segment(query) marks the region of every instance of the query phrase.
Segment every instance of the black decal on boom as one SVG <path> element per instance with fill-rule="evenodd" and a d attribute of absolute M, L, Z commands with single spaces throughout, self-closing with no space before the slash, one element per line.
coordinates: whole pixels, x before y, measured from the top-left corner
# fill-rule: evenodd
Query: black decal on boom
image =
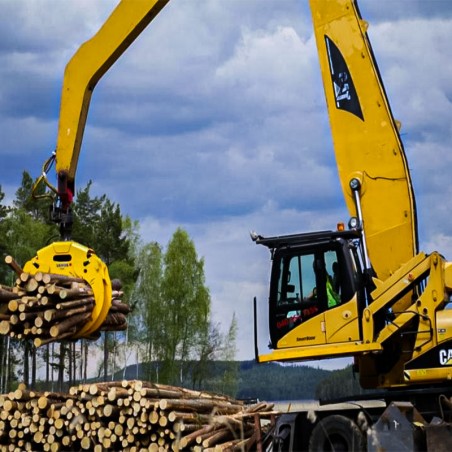
<path fill-rule="evenodd" d="M 330 38 L 325 35 L 325 40 L 331 76 L 336 104 L 337 108 L 347 111 L 364 120 L 363 115 L 357 94 L 349 71 L 344 58 L 338 48 Z"/>
<path fill-rule="evenodd" d="M 413 359 L 405 364 L 405 370 L 422 369 L 436 368 L 447 367 L 452 367 L 452 340 L 449 340 L 440 344 L 439 344 L 418 357 Z"/>

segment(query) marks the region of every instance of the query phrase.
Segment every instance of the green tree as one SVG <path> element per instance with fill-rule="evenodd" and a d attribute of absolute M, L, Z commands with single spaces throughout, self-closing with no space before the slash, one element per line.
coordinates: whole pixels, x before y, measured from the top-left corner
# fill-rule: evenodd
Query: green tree
<path fill-rule="evenodd" d="M 2 222 L 2 226 L 7 228 L 6 236 L 7 238 L 7 252 L 12 255 L 21 266 L 22 266 L 35 255 L 37 251 L 45 246 L 54 232 L 52 226 L 46 224 L 40 221 L 22 208 L 15 208 L 8 217 Z M 17 354 L 22 357 L 23 371 L 23 381 L 27 384 L 33 385 L 36 380 L 36 348 L 28 341 L 17 342 L 15 347 Z M 14 282 L 17 275 L 10 271 L 10 285 L 14 285 Z"/>
<path fill-rule="evenodd" d="M 131 256 L 129 252 L 129 238 L 127 233 L 131 231 L 132 223 L 130 219 L 124 219 L 118 204 L 112 202 L 105 194 L 101 196 L 92 196 L 90 192 L 92 184 L 90 180 L 86 186 L 79 190 L 73 207 L 74 213 L 74 222 L 72 234 L 73 240 L 93 249 L 100 258 L 109 266 L 114 262 L 120 260 L 127 261 Z M 129 228 L 124 230 L 124 225 Z"/>
<path fill-rule="evenodd" d="M 24 171 L 22 179 L 22 183 L 16 193 L 12 208 L 0 205 L 0 237 L 2 244 L 2 250 L 3 254 L 10 254 L 22 265 L 34 256 L 38 250 L 46 245 L 55 236 L 56 230 L 54 225 L 48 224 L 44 219 L 38 208 L 33 206 L 33 201 L 30 197 L 32 180 L 29 174 Z M 0 203 L 3 199 L 4 195 L 0 187 Z M 4 281 L 11 284 L 14 280 Z"/>
<path fill-rule="evenodd" d="M 7 254 L 12 255 L 21 267 L 34 256 L 36 252 L 47 244 L 55 232 L 54 226 L 45 223 L 42 212 L 39 207 L 34 207 L 30 197 L 32 180 L 28 173 L 24 172 L 21 186 L 16 192 L 16 197 L 13 202 L 13 208 L 0 208 L 0 238 L 2 245 L 2 258 Z M 9 341 L 4 339 L 1 346 L 7 352 L 1 354 L 3 358 L 1 368 L 2 378 L 4 387 L 8 386 L 8 382 L 16 364 L 22 364 L 21 376 L 27 384 L 34 384 L 36 377 L 36 348 L 26 341 Z M 3 265 L 1 277 L 3 283 L 13 286 L 17 276 L 14 272 Z M 1 200 L 5 196 L 2 191 Z"/>
<path fill-rule="evenodd" d="M 97 249 L 98 239 L 100 229 L 99 224 L 101 220 L 101 208 L 106 199 L 106 195 L 99 197 L 92 197 L 90 192 L 92 181 L 89 181 L 86 187 L 77 191 L 77 195 L 76 200 L 73 205 L 74 217 L 74 221 L 72 233 L 73 240 L 93 249 L 98 253 Z"/>
<path fill-rule="evenodd" d="M 9 338 L 2 336 L 0 338 L 0 389 L 1 393 L 5 393 L 9 389 L 7 386 L 9 380 L 6 369 L 8 365 L 9 345 Z M 5 195 L 0 184 L 0 232 L 6 233 L 7 231 L 1 226 L 3 221 L 7 216 L 9 210 L 7 206 L 3 205 Z M 6 237 L 0 234 L 0 254 L 2 258 L 6 252 Z M 6 283 L 8 276 L 5 266 L 0 266 L 0 283 Z"/>
<path fill-rule="evenodd" d="M 209 330 L 210 320 L 210 295 L 205 283 L 203 259 L 198 258 L 194 244 L 187 233 L 179 228 L 174 233 L 164 253 L 159 243 L 151 243 L 142 247 L 137 256 L 136 262 L 139 273 L 136 286 L 132 298 L 132 303 L 135 307 L 135 312 L 130 333 L 141 339 L 145 344 L 144 360 L 148 363 L 146 378 L 166 383 L 181 384 L 189 380 L 189 370 L 193 370 L 190 361 L 202 357 L 203 362 L 213 356 L 212 346 L 214 342 L 213 337 L 218 335 L 218 331 L 214 329 Z M 198 373 L 195 378 L 197 383 L 204 375 L 205 367 L 199 366 L 194 370 Z M 220 348 L 216 342 L 215 347 Z"/>
<path fill-rule="evenodd" d="M 122 230 L 120 238 L 122 252 L 116 256 L 114 261 L 109 266 L 110 279 L 119 279 L 122 283 L 125 299 L 131 303 L 131 299 L 138 275 L 138 271 L 136 263 L 137 256 L 139 252 L 139 245 L 140 241 L 139 232 L 139 223 L 130 219 L 128 216 L 122 218 Z M 127 248 L 123 247 L 126 243 Z"/>
<path fill-rule="evenodd" d="M 203 258 L 198 259 L 195 247 L 187 232 L 178 227 L 169 243 L 164 258 L 164 270 L 162 284 L 162 293 L 164 306 L 165 332 L 165 348 L 162 363 L 162 370 L 161 374 L 164 382 L 175 383 L 179 375 L 179 383 L 183 384 L 185 366 L 193 355 L 197 345 L 206 333 L 209 326 L 210 304 L 210 293 L 205 285 L 204 264 Z M 176 359 L 180 364 L 179 370 L 176 365 Z"/>
<path fill-rule="evenodd" d="M 111 202 L 108 198 L 104 198 L 100 210 L 100 217 L 98 223 L 98 228 L 96 236 L 96 252 L 108 266 L 118 260 L 126 260 L 129 256 L 129 245 L 127 236 L 124 235 L 123 226 L 123 220 L 119 205 Z"/>
<path fill-rule="evenodd" d="M 162 357 L 162 351 L 164 347 L 165 337 L 164 330 L 166 326 L 164 322 L 165 318 L 165 307 L 162 300 L 163 254 L 161 247 L 158 243 L 154 242 L 142 247 L 137 257 L 138 277 L 136 287 L 132 297 L 132 304 L 135 308 L 136 315 L 134 315 L 129 333 L 133 339 L 138 340 L 145 344 L 144 351 L 144 361 L 148 363 L 155 361 L 159 361 Z M 145 378 L 156 381 L 158 377 L 156 373 L 157 369 L 155 366 L 147 366 Z"/>
<path fill-rule="evenodd" d="M 34 181 L 31 176 L 27 171 L 23 171 L 21 185 L 15 193 L 15 199 L 13 202 L 14 207 L 25 211 L 31 215 L 34 220 L 38 220 L 45 223 L 49 223 L 49 208 L 51 204 L 51 198 L 35 199 L 32 195 L 34 183 Z M 34 195 L 42 196 L 45 191 L 45 185 L 41 182 L 35 189 Z"/>
<path fill-rule="evenodd" d="M 34 256 L 38 250 L 47 245 L 49 241 L 53 236 L 54 230 L 52 226 L 46 224 L 36 220 L 27 212 L 21 208 L 14 208 L 7 217 L 0 222 L 0 237 L 5 240 L 5 252 L 12 255 L 18 261 L 20 265 L 24 264 Z M 8 282 L 11 284 L 15 281 L 15 277 Z"/>
<path fill-rule="evenodd" d="M 193 389 L 202 389 L 207 384 L 212 383 L 208 381 L 211 376 L 212 371 L 211 364 L 218 356 L 222 349 L 223 338 L 222 337 L 219 324 L 210 322 L 208 331 L 204 331 L 204 334 L 200 334 L 196 352 L 196 360 L 194 361 L 192 373 L 192 385 Z M 215 387 L 214 390 L 218 391 L 222 390 L 218 387 Z"/>
<path fill-rule="evenodd" d="M 372 390 L 364 390 L 360 385 L 358 375 L 353 372 L 353 366 L 350 365 L 343 369 L 332 371 L 329 377 L 320 382 L 316 388 L 315 395 L 316 393 L 316 398 L 325 400 L 346 397 L 376 392 Z"/>
<path fill-rule="evenodd" d="M 2 187 L 0 184 L 0 258 L 4 259 L 3 258 L 7 253 L 7 239 L 6 234 L 9 230 L 1 223 L 7 218 L 10 211 L 9 207 L 3 204 L 3 201 L 5 197 L 5 194 L 2 189 Z M 7 283 L 9 278 L 8 279 L 9 273 L 6 267 L 2 265 L 0 268 L 0 283 Z"/>
<path fill-rule="evenodd" d="M 237 350 L 236 345 L 238 325 L 236 316 L 234 312 L 228 332 L 225 337 L 223 347 L 223 354 L 222 358 L 226 361 L 227 367 L 223 376 L 223 392 L 232 396 L 236 395 L 238 388 L 238 373 L 239 369 L 238 364 L 236 361 L 236 354 Z"/>
<path fill-rule="evenodd" d="M 3 204 L 3 201 L 5 197 L 5 193 L 3 192 L 1 184 L 0 185 L 0 221 L 1 221 L 5 218 L 6 218 L 10 209 L 9 207 Z"/>
<path fill-rule="evenodd" d="M 137 321 L 132 319 L 137 318 L 133 297 L 133 292 L 137 280 L 138 274 L 135 262 L 136 258 L 137 243 L 139 242 L 139 235 L 138 222 L 134 222 L 128 217 L 124 217 L 122 221 L 121 245 L 123 250 L 120 254 L 118 251 L 121 247 L 117 247 L 113 262 L 109 266 L 109 273 L 112 281 L 117 280 L 121 282 L 121 289 L 123 293 L 122 300 L 131 307 L 132 312 L 128 317 L 128 328 L 125 332 L 108 334 L 109 347 L 114 352 L 112 362 L 113 366 L 127 366 L 128 358 L 134 351 L 136 355 L 136 347 L 129 347 L 130 344 L 138 344 L 133 340 L 136 338 L 135 331 Z M 127 244 L 127 250 L 123 247 Z"/>

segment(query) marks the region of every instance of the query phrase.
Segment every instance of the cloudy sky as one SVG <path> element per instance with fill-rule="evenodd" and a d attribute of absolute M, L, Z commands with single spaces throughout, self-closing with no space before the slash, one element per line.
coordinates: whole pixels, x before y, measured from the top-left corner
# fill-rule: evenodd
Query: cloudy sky
<path fill-rule="evenodd" d="M 226 330 L 235 311 L 239 322 L 238 359 L 252 359 L 252 297 L 257 296 L 260 303 L 260 351 L 267 351 L 266 301 L 270 259 L 268 251 L 253 244 L 249 238 L 250 229 L 268 235 L 335 228 L 337 221 L 348 221 L 336 173 L 327 115 L 307 0 L 172 0 L 98 84 L 93 96 L 77 176 L 78 187 L 93 179 L 93 194 L 105 194 L 120 205 L 122 212 L 140 221 L 143 240 L 166 244 L 178 225 L 186 229 L 195 242 L 199 255 L 204 257 L 207 283 L 211 290 L 213 317 Z M 437 249 L 452 260 L 452 185 L 449 178 L 452 171 L 452 2 L 448 0 L 359 0 L 361 13 L 370 24 L 369 34 L 395 117 L 402 122 L 402 134 L 416 192 L 422 249 L 428 252 Z M 23 169 L 38 177 L 43 162 L 55 147 L 63 68 L 80 44 L 93 35 L 114 7 L 118 0 L 0 0 L 0 185 L 10 201 L 20 183 Z M 344 362 L 335 359 L 322 365 L 336 367 Z"/>

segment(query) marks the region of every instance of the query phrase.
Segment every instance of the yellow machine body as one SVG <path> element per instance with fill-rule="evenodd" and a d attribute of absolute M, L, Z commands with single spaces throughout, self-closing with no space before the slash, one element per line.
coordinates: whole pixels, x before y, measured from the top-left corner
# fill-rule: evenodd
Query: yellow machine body
<path fill-rule="evenodd" d="M 333 231 L 327 231 L 272 237 L 257 236 L 256 241 L 271 249 L 273 263 L 269 304 L 269 326 L 272 352 L 257 357 L 259 361 L 296 361 L 354 355 L 362 386 L 366 388 L 403 387 L 426 384 L 443 384 L 452 380 L 452 311 L 447 306 L 452 293 L 452 267 L 437 252 L 427 255 L 418 251 L 418 235 L 414 193 L 409 170 L 399 131 L 400 124 L 394 119 L 367 34 L 368 24 L 362 19 L 355 0 L 309 0 L 310 4 L 338 172 L 349 214 L 357 219 L 350 232 L 356 231 L 357 237 Z M 325 287 L 326 278 L 321 276 L 324 267 L 329 272 L 326 254 L 336 250 L 340 279 L 348 274 L 348 282 L 340 288 L 348 291 L 337 306 L 327 306 L 326 292 L 310 307 L 316 310 L 315 316 L 303 317 L 303 307 L 306 300 L 304 275 L 309 275 L 313 268 L 304 258 L 314 255 L 316 289 Z M 286 310 L 285 303 L 289 300 L 296 300 L 295 307 Z"/>

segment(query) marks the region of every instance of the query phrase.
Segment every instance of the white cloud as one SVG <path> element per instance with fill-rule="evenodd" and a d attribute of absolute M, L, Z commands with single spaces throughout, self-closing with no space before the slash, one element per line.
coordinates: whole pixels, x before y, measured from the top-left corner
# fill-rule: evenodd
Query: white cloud
<path fill-rule="evenodd" d="M 243 30 L 242 37 L 231 58 L 225 61 L 216 71 L 219 85 L 223 84 L 228 88 L 241 93 L 254 111 L 258 106 L 268 112 L 305 109 L 307 104 L 311 108 L 318 98 L 320 84 L 315 85 L 312 81 L 315 77 L 313 67 L 315 44 L 312 39 L 304 43 L 294 29 L 290 27 L 278 27 L 272 34 L 262 30 Z M 297 102 L 300 98 L 304 98 L 302 103 Z M 300 76 L 304 82 L 300 84 Z"/>
<path fill-rule="evenodd" d="M 452 228 L 447 218 L 450 207 L 450 187 L 448 171 L 452 164 L 450 145 L 452 137 L 452 86 L 450 82 L 452 78 L 452 50 L 448 44 L 452 26 L 452 18 L 446 14 L 442 17 L 430 19 L 420 18 L 390 22 L 386 21 L 370 28 L 373 45 L 395 116 L 402 122 L 402 133 L 416 195 L 421 249 L 429 252 L 438 248 L 445 241 L 437 238 L 444 234 L 452 234 Z"/>
<path fill-rule="evenodd" d="M 450 82 L 452 75 L 452 66 L 450 62 L 452 51 L 445 37 L 449 35 L 452 23 L 452 19 L 438 19 L 428 20 L 417 19 L 390 23 L 386 22 L 370 28 L 374 48 L 378 55 L 384 55 L 379 64 L 390 99 L 394 98 L 393 106 L 396 110 L 396 116 L 402 120 L 403 131 L 409 141 L 411 133 L 417 135 L 425 133 L 433 128 L 435 135 L 446 131 L 450 134 L 450 115 L 452 110 L 451 101 L 452 88 Z"/>

